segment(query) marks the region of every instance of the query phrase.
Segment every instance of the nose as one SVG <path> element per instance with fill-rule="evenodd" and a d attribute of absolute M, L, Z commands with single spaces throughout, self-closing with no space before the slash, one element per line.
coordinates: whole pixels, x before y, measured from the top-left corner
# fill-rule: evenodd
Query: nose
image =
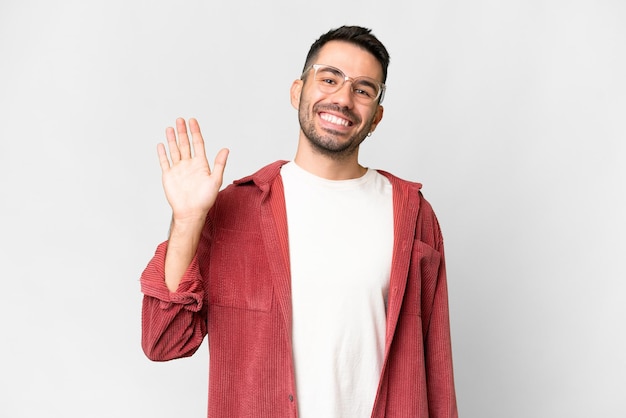
<path fill-rule="evenodd" d="M 353 107 L 354 99 L 352 88 L 352 80 L 347 79 L 341 87 L 332 95 L 331 100 L 334 103 L 342 107 L 351 108 Z"/>

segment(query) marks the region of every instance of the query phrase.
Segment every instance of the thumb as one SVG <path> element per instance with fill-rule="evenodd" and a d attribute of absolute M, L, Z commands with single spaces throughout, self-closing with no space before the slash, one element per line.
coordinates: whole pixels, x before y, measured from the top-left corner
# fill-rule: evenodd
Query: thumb
<path fill-rule="evenodd" d="M 229 153 L 229 149 L 223 148 L 218 153 L 214 161 L 213 169 L 212 171 L 212 175 L 215 175 L 222 179 L 226 164 Z"/>

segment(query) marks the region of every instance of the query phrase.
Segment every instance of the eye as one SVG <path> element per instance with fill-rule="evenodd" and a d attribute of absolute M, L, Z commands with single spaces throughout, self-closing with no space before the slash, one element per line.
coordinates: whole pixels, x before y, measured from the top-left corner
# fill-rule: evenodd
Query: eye
<path fill-rule="evenodd" d="M 357 88 L 354 88 L 354 93 L 358 95 L 362 95 L 369 98 L 374 97 L 374 94 L 370 91 L 365 90 Z"/>
<path fill-rule="evenodd" d="M 317 75 L 317 81 L 322 82 L 320 83 L 331 85 L 335 85 L 339 83 L 340 81 L 340 77 L 332 72 L 328 71 L 319 71 Z"/>
<path fill-rule="evenodd" d="M 376 86 L 369 82 L 364 80 L 358 80 L 353 83 L 353 92 L 357 95 L 370 98 L 374 98 L 377 94 L 377 90 Z"/>
<path fill-rule="evenodd" d="M 325 66 L 317 69 L 316 76 L 316 81 L 323 85 L 328 86 L 335 86 L 343 84 L 343 75 L 340 70 L 333 67 Z"/>

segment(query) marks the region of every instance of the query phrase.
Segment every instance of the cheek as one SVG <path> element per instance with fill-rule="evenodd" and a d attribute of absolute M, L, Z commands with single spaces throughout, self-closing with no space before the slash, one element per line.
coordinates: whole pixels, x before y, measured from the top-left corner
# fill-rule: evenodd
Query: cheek
<path fill-rule="evenodd" d="M 328 102 L 328 95 L 321 92 L 314 86 L 305 84 L 300 91 L 300 101 L 302 104 L 307 103 L 313 106 L 319 103 L 323 103 Z"/>
<path fill-rule="evenodd" d="M 371 113 L 373 112 L 369 109 L 363 109 L 360 113 L 363 117 L 363 125 L 370 125 L 374 123 L 375 123 L 376 117 L 376 113 Z"/>
<path fill-rule="evenodd" d="M 382 118 L 382 113 L 380 112 L 378 107 L 374 109 L 369 119 L 371 124 L 373 125 L 377 125 L 380 121 Z"/>

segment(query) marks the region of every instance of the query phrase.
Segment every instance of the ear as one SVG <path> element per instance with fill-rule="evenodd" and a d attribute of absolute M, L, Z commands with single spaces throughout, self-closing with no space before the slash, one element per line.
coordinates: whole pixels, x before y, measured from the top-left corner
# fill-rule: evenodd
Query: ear
<path fill-rule="evenodd" d="M 370 132 L 374 132 L 378 124 L 379 124 L 383 117 L 384 110 L 383 106 L 379 105 L 378 104 L 375 114 L 373 118 Z"/>
<path fill-rule="evenodd" d="M 299 109 L 301 93 L 302 92 L 303 82 L 301 79 L 296 79 L 292 84 L 290 91 L 290 97 L 292 106 L 297 110 Z"/>

